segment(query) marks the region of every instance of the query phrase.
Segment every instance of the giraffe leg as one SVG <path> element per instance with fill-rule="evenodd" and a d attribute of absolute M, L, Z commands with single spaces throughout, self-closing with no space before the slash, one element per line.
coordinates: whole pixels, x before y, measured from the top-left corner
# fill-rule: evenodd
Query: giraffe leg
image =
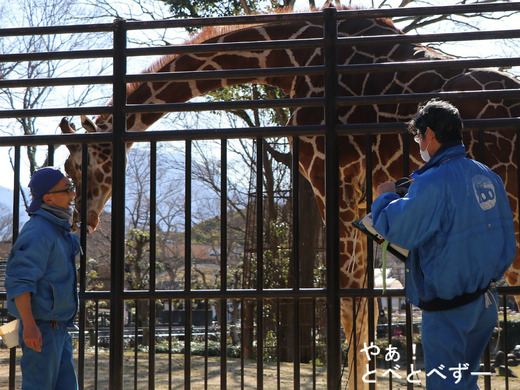
<path fill-rule="evenodd" d="M 506 271 L 504 276 L 506 280 L 510 286 L 515 286 L 520 285 L 520 258 L 517 256 L 514 261 L 511 267 Z M 514 297 L 517 304 L 518 308 L 520 308 L 520 297 L 519 295 L 515 295 Z"/>
<path fill-rule="evenodd" d="M 367 373 L 372 370 L 369 368 L 369 357 L 366 352 L 360 352 L 364 347 L 369 345 L 369 325 L 368 300 L 365 298 L 343 298 L 341 302 L 341 306 L 342 316 L 341 314 L 342 323 L 346 336 L 346 341 L 348 348 L 348 369 L 343 378 L 343 383 L 348 383 L 348 389 L 368 389 L 370 381 L 375 381 L 376 375 L 370 377 Z M 372 355 L 371 359 L 376 359 Z M 376 307 L 378 302 L 375 302 Z"/>

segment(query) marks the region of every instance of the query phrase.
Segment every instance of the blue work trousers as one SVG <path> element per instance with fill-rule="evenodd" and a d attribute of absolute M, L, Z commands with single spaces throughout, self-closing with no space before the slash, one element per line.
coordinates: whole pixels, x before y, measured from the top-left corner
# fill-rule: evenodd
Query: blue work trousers
<path fill-rule="evenodd" d="M 474 390 L 479 388 L 477 382 L 479 377 L 480 359 L 497 323 L 497 295 L 488 291 L 473 302 L 451 310 L 430 312 L 422 311 L 422 340 L 425 362 L 425 369 L 428 390 L 447 390 L 452 389 L 463 390 Z"/>
<path fill-rule="evenodd" d="M 20 327 L 20 343 L 23 354 L 21 359 L 22 385 L 22 390 L 74 390 L 78 389 L 77 379 L 73 362 L 73 358 L 72 339 L 65 322 L 52 323 L 49 321 L 41 321 L 37 320 L 36 322 L 42 334 L 42 343 L 41 352 L 37 352 L 24 345 L 23 338 L 23 323 Z"/>

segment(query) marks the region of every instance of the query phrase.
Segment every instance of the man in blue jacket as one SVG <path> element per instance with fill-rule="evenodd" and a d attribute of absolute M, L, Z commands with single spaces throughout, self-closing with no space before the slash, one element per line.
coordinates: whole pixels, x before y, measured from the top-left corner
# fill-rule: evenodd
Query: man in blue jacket
<path fill-rule="evenodd" d="M 20 334 L 20 343 L 23 354 L 21 360 L 22 388 L 29 390 L 41 389 L 50 390 L 58 389 L 69 390 L 78 389 L 77 380 L 73 364 L 72 340 L 67 328 L 72 326 L 78 307 L 77 283 L 75 257 L 80 251 L 79 241 L 76 236 L 70 233 L 73 206 L 72 202 L 75 195 L 74 188 L 69 180 L 60 170 L 53 167 L 47 167 L 34 172 L 29 185 L 32 196 L 32 201 L 28 211 L 30 218 L 23 228 L 12 249 L 8 259 L 5 282 L 9 312 L 15 317 L 21 319 Z"/>
<path fill-rule="evenodd" d="M 479 371 L 480 358 L 497 322 L 497 295 L 493 290 L 494 282 L 501 278 L 512 262 L 516 252 L 516 245 L 512 213 L 502 180 L 485 165 L 467 158 L 462 139 L 462 122 L 458 110 L 447 102 L 432 100 L 419 109 L 418 114 L 408 125 L 419 145 L 421 155 L 426 164 L 411 175 L 413 181 L 407 194 L 401 198 L 395 193 L 395 183 L 383 182 L 376 191 L 380 194 L 372 205 L 372 216 L 375 229 L 390 242 L 410 250 L 406 263 L 406 292 L 408 301 L 422 309 L 422 340 L 428 389 L 476 389 L 478 376 L 474 374 Z"/>

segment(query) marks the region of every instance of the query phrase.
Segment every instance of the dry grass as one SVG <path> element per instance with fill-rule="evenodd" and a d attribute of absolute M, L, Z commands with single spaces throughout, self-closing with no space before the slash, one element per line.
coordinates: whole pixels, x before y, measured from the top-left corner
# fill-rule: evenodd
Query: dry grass
<path fill-rule="evenodd" d="M 176 354 L 171 355 L 171 363 L 167 354 L 156 354 L 155 371 L 155 389 L 159 390 L 172 389 L 184 389 L 184 355 Z M 216 357 L 209 357 L 206 362 L 204 357 L 193 356 L 191 361 L 190 380 L 190 389 L 208 389 L 215 390 L 221 388 L 220 359 Z M 85 357 L 84 389 L 108 389 L 109 356 L 107 352 L 100 352 L 96 361 L 94 353 L 87 350 Z M 267 390 L 276 389 L 293 389 L 294 366 L 290 363 L 282 363 L 279 368 L 275 363 L 264 363 L 263 374 L 263 388 Z M 134 368 L 134 353 L 125 353 L 124 360 L 124 389 L 134 389 L 134 381 L 136 377 L 137 389 L 148 389 L 148 355 L 139 352 L 137 370 Z M 226 389 L 240 389 L 242 385 L 241 364 L 240 359 L 227 359 Z M 258 389 L 257 364 L 253 361 L 244 361 L 244 368 L 243 383 L 245 389 Z M 9 350 L 0 348 L 0 390 L 8 389 Z M 313 366 L 308 364 L 302 364 L 300 372 L 301 389 L 313 389 Z M 326 367 L 317 365 L 315 376 L 316 380 L 315 389 L 326 389 Z M 392 381 L 392 389 L 406 389 L 406 374 L 402 371 L 398 371 L 401 379 L 394 377 Z M 507 389 L 504 377 L 491 376 L 491 389 L 496 390 Z M 378 369 L 378 389 L 389 389 L 389 378 L 382 375 L 386 369 Z M 510 378 L 508 389 L 520 389 L 520 378 Z M 418 377 L 423 386 L 415 384 L 414 388 L 425 388 L 425 375 L 423 371 Z M 16 389 L 21 388 L 21 374 L 17 365 Z M 513 371 L 520 377 L 520 367 L 512 367 Z M 483 376 L 479 381 L 480 388 L 484 389 Z M 17 358 L 19 359 L 21 352 L 17 349 Z M 98 374 L 96 379 L 95 373 L 96 365 Z M 169 368 L 171 364 L 171 373 Z"/>

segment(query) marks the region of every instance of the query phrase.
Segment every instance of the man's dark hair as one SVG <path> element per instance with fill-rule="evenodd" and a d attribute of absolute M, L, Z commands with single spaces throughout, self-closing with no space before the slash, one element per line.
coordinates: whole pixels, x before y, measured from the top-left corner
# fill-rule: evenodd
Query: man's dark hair
<path fill-rule="evenodd" d="M 436 140 L 441 143 L 453 140 L 462 140 L 462 134 L 463 124 L 458 109 L 446 101 L 432 99 L 424 105 L 419 107 L 418 113 L 408 124 L 408 129 L 411 133 L 416 134 L 420 131 L 423 137 L 426 132 L 428 126 L 434 131 Z"/>

